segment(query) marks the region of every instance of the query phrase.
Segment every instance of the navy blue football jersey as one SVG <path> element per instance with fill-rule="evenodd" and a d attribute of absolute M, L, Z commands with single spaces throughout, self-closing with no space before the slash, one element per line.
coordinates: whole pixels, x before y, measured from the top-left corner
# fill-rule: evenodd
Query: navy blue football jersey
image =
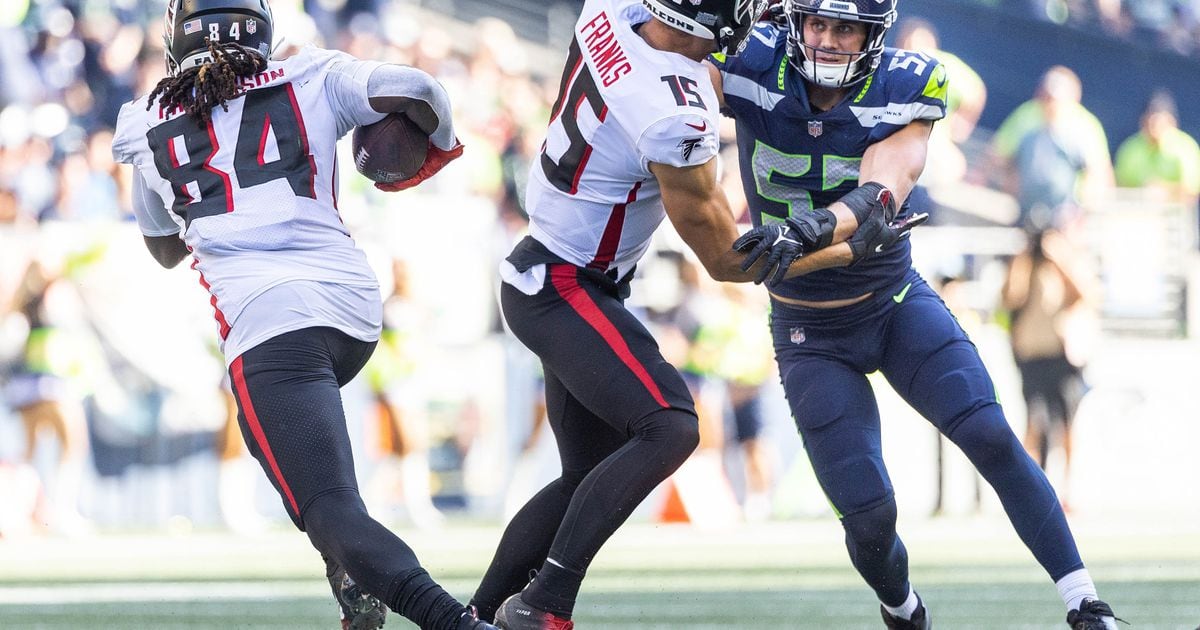
<path fill-rule="evenodd" d="M 754 225 L 825 207 L 859 186 L 859 167 L 867 147 L 884 139 L 915 120 L 939 120 L 945 116 L 947 81 L 945 68 L 927 54 L 886 48 L 878 69 L 850 92 L 847 98 L 829 111 L 815 112 L 809 104 L 802 77 L 790 66 L 785 51 L 785 31 L 765 23 L 753 30 L 737 56 L 714 55 L 710 59 L 722 73 L 725 105 L 736 121 L 741 176 Z M 845 299 L 880 289 L 898 281 L 911 266 L 910 245 L 907 239 L 851 268 L 828 269 L 793 278 L 771 288 L 773 293 L 785 297 L 814 301 Z M 910 214 L 906 202 L 900 216 Z"/>

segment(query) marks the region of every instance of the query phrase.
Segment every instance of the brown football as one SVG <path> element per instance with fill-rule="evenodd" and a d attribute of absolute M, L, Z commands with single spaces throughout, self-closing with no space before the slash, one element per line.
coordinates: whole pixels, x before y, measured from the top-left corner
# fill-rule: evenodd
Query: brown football
<path fill-rule="evenodd" d="M 352 146 L 356 170 L 367 178 L 378 183 L 391 183 L 408 179 L 415 175 L 426 159 L 429 137 L 413 122 L 403 114 L 391 113 L 377 123 L 354 128 L 352 139 Z"/>

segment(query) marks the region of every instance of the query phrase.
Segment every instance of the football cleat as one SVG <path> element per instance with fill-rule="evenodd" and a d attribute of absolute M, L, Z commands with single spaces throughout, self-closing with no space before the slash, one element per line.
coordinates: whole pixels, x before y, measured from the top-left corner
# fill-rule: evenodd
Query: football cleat
<path fill-rule="evenodd" d="M 340 609 L 342 630 L 377 630 L 383 627 L 387 611 L 386 606 L 377 598 L 364 592 L 341 567 L 326 557 L 327 575 L 332 591 Z"/>
<path fill-rule="evenodd" d="M 474 606 L 468 606 L 466 610 L 461 614 L 458 628 L 462 630 L 500 630 L 496 626 L 479 619 L 477 611 Z"/>
<path fill-rule="evenodd" d="M 886 626 L 890 630 L 931 630 L 932 624 L 928 612 L 918 595 L 918 606 L 910 619 L 905 619 L 891 615 L 884 607 L 880 607 L 881 613 Z"/>
<path fill-rule="evenodd" d="M 521 597 L 521 592 L 507 598 L 496 613 L 496 623 L 501 630 L 573 630 L 573 621 L 563 619 L 550 612 L 539 609 L 529 605 Z"/>
<path fill-rule="evenodd" d="M 1081 603 L 1079 609 L 1068 611 L 1067 622 L 1072 630 L 1117 630 L 1116 621 L 1125 621 L 1115 617 L 1110 605 L 1099 600 L 1085 599 Z"/>

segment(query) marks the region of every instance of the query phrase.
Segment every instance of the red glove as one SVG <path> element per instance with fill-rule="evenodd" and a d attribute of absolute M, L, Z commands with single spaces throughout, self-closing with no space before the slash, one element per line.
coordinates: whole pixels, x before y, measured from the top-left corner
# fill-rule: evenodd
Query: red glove
<path fill-rule="evenodd" d="M 375 188 L 387 192 L 394 192 L 414 187 L 435 174 L 443 168 L 446 164 L 462 155 L 465 146 L 456 139 L 454 146 L 448 150 L 441 150 L 430 141 L 425 161 L 414 176 L 402 181 L 389 183 L 376 183 Z"/>

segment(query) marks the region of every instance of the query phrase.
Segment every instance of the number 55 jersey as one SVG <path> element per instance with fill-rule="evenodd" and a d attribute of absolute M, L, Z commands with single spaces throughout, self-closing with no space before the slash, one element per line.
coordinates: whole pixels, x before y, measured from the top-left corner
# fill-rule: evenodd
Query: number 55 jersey
<path fill-rule="evenodd" d="M 878 68 L 860 83 L 852 87 L 845 99 L 828 111 L 815 110 L 809 103 L 803 79 L 791 67 L 786 52 L 785 31 L 764 23 L 754 28 L 737 56 L 710 58 L 721 72 L 725 104 L 736 120 L 741 178 L 755 226 L 825 207 L 859 186 L 859 168 L 867 147 L 884 139 L 916 120 L 940 120 L 945 114 L 947 79 L 944 67 L 926 54 L 886 48 Z M 814 301 L 851 298 L 895 284 L 911 268 L 910 244 L 906 239 L 852 267 L 823 270 L 788 280 L 772 287 L 770 291 L 783 297 Z M 910 213 L 906 202 L 899 215 L 904 218 Z"/>
<path fill-rule="evenodd" d="M 205 123 L 181 111 L 163 111 L 144 96 L 122 107 L 113 142 L 114 159 L 134 166 L 139 224 L 146 237 L 180 234 L 191 252 L 202 283 L 211 294 L 227 362 L 253 345 L 283 332 L 316 325 L 333 326 L 361 340 L 378 339 L 379 286 L 363 252 L 356 247 L 337 211 L 336 140 L 356 125 L 374 122 L 384 117 L 370 108 L 365 87 L 368 76 L 381 64 L 357 60 L 343 53 L 310 47 L 283 61 L 271 61 L 264 72 L 239 79 L 243 94 L 213 109 L 211 121 Z"/>
<path fill-rule="evenodd" d="M 636 33 L 640 25 L 654 18 L 639 0 L 587 0 L 577 23 L 542 151 L 533 162 L 525 200 L 530 217 L 530 234 L 538 243 L 522 243 L 500 270 L 506 281 L 530 294 L 540 286 L 529 267 L 560 260 L 608 274 L 612 279 L 624 279 L 648 248 L 652 235 L 665 215 L 658 184 L 648 167 L 651 162 L 680 167 L 705 164 L 717 154 L 719 113 L 716 96 L 704 65 L 682 55 L 653 48 Z"/>

